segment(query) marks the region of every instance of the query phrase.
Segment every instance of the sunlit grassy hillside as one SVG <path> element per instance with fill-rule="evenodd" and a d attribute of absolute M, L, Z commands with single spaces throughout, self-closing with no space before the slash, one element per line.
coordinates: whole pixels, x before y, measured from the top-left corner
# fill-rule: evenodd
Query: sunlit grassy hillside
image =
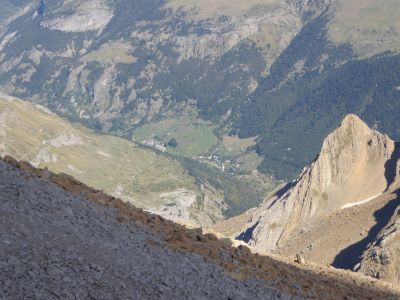
<path fill-rule="evenodd" d="M 397 0 L 338 0 L 333 7 L 333 17 L 329 25 L 329 35 L 336 43 L 351 43 L 360 56 L 369 56 L 387 51 L 400 52 L 400 2 Z"/>
<path fill-rule="evenodd" d="M 173 159 L 161 156 L 153 151 L 141 148 L 132 142 L 116 137 L 97 134 L 77 124 L 71 124 L 42 107 L 5 96 L 0 98 L 0 151 L 2 155 L 8 154 L 18 159 L 26 160 L 39 167 L 46 167 L 55 172 L 65 172 L 91 186 L 122 198 L 133 203 L 138 206 L 155 211 L 169 213 L 185 219 L 202 221 L 208 223 L 210 218 L 216 220 L 221 218 L 220 208 L 216 206 L 211 211 L 206 207 L 203 212 L 196 211 L 195 205 L 196 197 L 201 193 L 194 178 L 188 175 L 181 165 Z"/>

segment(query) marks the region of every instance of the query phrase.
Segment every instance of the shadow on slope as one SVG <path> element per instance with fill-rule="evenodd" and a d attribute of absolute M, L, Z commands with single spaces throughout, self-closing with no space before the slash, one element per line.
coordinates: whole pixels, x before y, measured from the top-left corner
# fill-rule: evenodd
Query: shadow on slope
<path fill-rule="evenodd" d="M 254 230 L 258 227 L 259 221 L 257 221 L 254 225 L 246 229 L 239 234 L 236 238 L 236 240 L 240 240 L 245 242 L 248 243 L 253 238 L 253 234 Z M 287 183 L 272 196 L 270 197 L 275 197 L 275 199 L 268 207 L 269 210 L 277 201 L 281 199 L 282 196 L 296 184 L 292 181 Z"/>
<path fill-rule="evenodd" d="M 386 226 L 393 215 L 395 210 L 400 204 L 400 188 L 395 192 L 396 198 L 390 201 L 383 207 L 375 212 L 374 216 L 377 223 L 370 229 L 367 236 L 362 240 L 342 250 L 335 258 L 332 264 L 335 268 L 346 269 L 352 269 L 361 261 L 361 256 L 365 250 L 369 243 L 373 242 L 376 238 L 380 231 Z"/>
<path fill-rule="evenodd" d="M 378 210 L 374 214 L 376 224 L 370 229 L 366 238 L 344 249 L 336 256 L 332 265 L 337 268 L 346 269 L 353 269 L 356 264 L 360 262 L 362 253 L 370 243 L 374 241 L 379 233 L 387 224 L 393 215 L 395 210 L 400 203 L 400 189 L 399 189 L 392 193 L 396 194 L 396 198 L 387 203 L 384 207 Z M 388 191 L 392 184 L 395 182 L 397 174 L 397 162 L 400 158 L 400 143 L 396 142 L 395 144 L 395 148 L 389 160 L 385 164 L 385 176 L 387 183 L 386 191 Z"/>
<path fill-rule="evenodd" d="M 395 144 L 395 148 L 392 154 L 390 159 L 385 163 L 385 177 L 387 181 L 387 187 L 387 191 L 394 182 L 396 178 L 397 166 L 397 162 L 400 158 L 400 143 L 396 142 Z"/>
<path fill-rule="evenodd" d="M 258 226 L 259 222 L 258 220 L 253 226 L 248 228 L 243 232 L 238 235 L 236 239 L 236 240 L 240 240 L 245 242 L 248 243 L 253 237 L 253 233 L 255 229 Z"/>

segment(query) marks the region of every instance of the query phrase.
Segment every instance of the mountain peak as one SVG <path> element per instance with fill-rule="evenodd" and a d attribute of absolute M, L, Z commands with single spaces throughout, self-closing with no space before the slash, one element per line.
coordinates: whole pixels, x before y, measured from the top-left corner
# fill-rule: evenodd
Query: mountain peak
<path fill-rule="evenodd" d="M 325 139 L 320 154 L 321 155 L 329 153 L 326 161 L 337 162 L 337 159 L 342 160 L 347 160 L 351 157 L 353 162 L 357 161 L 357 156 L 358 156 L 365 151 L 369 151 L 366 147 L 369 144 L 386 144 L 389 138 L 376 131 L 374 131 L 362 120 L 357 115 L 351 114 L 347 114 L 338 127 L 330 134 Z M 378 148 L 369 150 L 380 150 Z"/>
<path fill-rule="evenodd" d="M 361 118 L 354 114 L 347 114 L 343 119 L 340 126 L 360 126 L 364 127 L 368 125 L 361 119 Z"/>
<path fill-rule="evenodd" d="M 325 139 L 319 155 L 302 173 L 297 179 L 263 203 L 254 214 L 252 219 L 246 226 L 245 232 L 251 245 L 260 251 L 272 250 L 289 239 L 295 229 L 309 223 L 313 220 L 352 205 L 377 196 L 383 193 L 388 188 L 387 173 L 387 164 L 395 150 L 395 144 L 389 137 L 371 129 L 357 115 L 351 114 L 346 116 L 338 127 L 330 134 Z M 243 233 L 239 238 L 244 237 Z"/>
<path fill-rule="evenodd" d="M 372 130 L 361 118 L 354 114 L 349 114 L 345 116 L 340 124 L 337 128 L 332 134 L 343 134 L 343 132 L 347 132 L 352 131 L 350 132 L 357 135 L 366 134 L 372 134 Z"/>

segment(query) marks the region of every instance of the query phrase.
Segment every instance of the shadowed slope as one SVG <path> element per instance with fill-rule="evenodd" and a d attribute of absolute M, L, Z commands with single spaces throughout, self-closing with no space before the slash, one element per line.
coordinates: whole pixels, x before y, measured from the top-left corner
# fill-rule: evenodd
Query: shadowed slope
<path fill-rule="evenodd" d="M 400 156 L 400 143 L 396 141 L 395 146 L 395 148 L 390 159 L 385 163 L 385 176 L 387 183 L 387 191 L 399 176 L 398 171 Z"/>
<path fill-rule="evenodd" d="M 368 232 L 366 237 L 360 241 L 356 243 L 350 245 L 346 248 L 341 251 L 335 258 L 332 264 L 334 267 L 344 269 L 353 269 L 361 261 L 361 257 L 363 253 L 366 249 L 368 245 L 376 240 L 377 236 L 380 232 L 388 223 L 397 207 L 400 205 L 400 199 L 398 196 L 393 200 L 389 201 L 385 206 L 375 212 L 374 215 L 376 223 Z"/>

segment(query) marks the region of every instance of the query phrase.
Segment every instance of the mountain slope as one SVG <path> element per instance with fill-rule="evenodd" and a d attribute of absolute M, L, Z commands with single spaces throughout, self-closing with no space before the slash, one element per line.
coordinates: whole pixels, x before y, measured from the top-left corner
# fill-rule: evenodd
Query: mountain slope
<path fill-rule="evenodd" d="M 326 138 L 319 155 L 311 165 L 305 168 L 300 176 L 263 203 L 252 216 L 252 220 L 247 224 L 245 229 L 239 234 L 238 238 L 247 242 L 259 251 L 272 250 L 289 240 L 294 231 L 308 224 L 337 210 L 370 201 L 382 194 L 396 181 L 397 174 L 391 169 L 400 157 L 396 145 L 389 137 L 371 129 L 355 115 L 348 115 L 337 129 Z"/>
<path fill-rule="evenodd" d="M 121 223 L 117 221 L 118 214 L 116 210 L 92 203 L 73 195 L 54 185 L 0 162 L 0 209 L 2 217 L 0 230 L 2 238 L 0 249 L 2 256 L 2 271 L 0 276 L 1 290 L 1 298 L 22 298 L 71 299 L 76 298 L 117 299 L 204 298 L 219 299 L 223 297 L 262 299 L 290 299 L 278 290 L 254 281 L 245 283 L 235 281 L 223 274 L 223 270 L 215 264 L 189 252 L 175 252 L 168 248 L 163 240 L 148 227 L 134 221 Z"/>
<path fill-rule="evenodd" d="M 1 38 L 0 61 L 0 84 L 4 92 L 40 102 L 55 111 L 103 130 L 121 134 L 144 121 L 159 118 L 169 111 L 178 112 L 177 103 L 192 106 L 206 119 L 219 119 L 255 89 L 258 80 L 301 28 L 303 15 L 311 16 L 318 13 L 326 1 L 317 1 L 313 4 L 303 5 L 297 1 L 257 0 L 227 4 L 224 0 L 198 3 L 191 1 L 131 1 L 75 0 L 71 1 L 45 2 L 45 8 L 34 7 L 8 25 Z"/>
<path fill-rule="evenodd" d="M 370 201 L 350 207 L 332 212 L 294 230 L 289 239 L 272 252 L 287 257 L 295 257 L 299 252 L 303 256 L 305 260 L 324 265 L 331 265 L 337 268 L 360 271 L 358 266 L 362 260 L 363 254 L 371 243 L 375 242 L 381 230 L 386 227 L 400 203 L 400 199 L 397 194 L 391 191 L 375 198 Z M 364 274 L 371 275 L 375 275 L 370 272 Z M 383 280 L 388 280 L 382 277 Z"/>
<path fill-rule="evenodd" d="M 4 239 L 0 247 L 5 262 L 0 278 L 2 285 L 2 296 L 9 298 L 33 297 L 40 298 L 77 298 L 93 297 L 101 299 L 112 298 L 137 299 L 182 298 L 287 299 L 308 298 L 397 299 L 400 291 L 391 285 L 356 274 L 315 265 L 300 266 L 276 257 L 265 257 L 251 254 L 246 247 L 231 248 L 228 240 L 219 240 L 211 234 L 203 235 L 200 229 L 190 230 L 157 216 L 141 211 L 114 198 L 92 189 L 65 175 L 55 175 L 48 171 L 36 169 L 24 162 L 18 162 L 8 157 L 0 162 L 0 210 L 2 214 L 2 224 L 0 231 Z"/>
<path fill-rule="evenodd" d="M 137 206 L 156 212 L 168 218 L 181 219 L 205 226 L 210 225 L 226 217 L 231 217 L 259 204 L 271 188 L 275 185 L 274 180 L 254 175 L 234 176 L 224 172 L 205 162 L 200 162 L 190 159 L 179 159 L 160 152 L 152 147 L 147 147 L 113 136 L 97 134 L 78 124 L 73 124 L 57 116 L 42 106 L 31 104 L 12 97 L 0 95 L 0 154 L 9 154 L 29 161 L 36 166 L 46 167 L 56 172 L 65 172 L 94 187 L 133 203 Z"/>
<path fill-rule="evenodd" d="M 355 1 L 334 1 L 325 12 L 306 24 L 272 66 L 269 75 L 262 79 L 254 92 L 235 114 L 236 130 L 242 138 L 259 135 L 257 151 L 265 160 L 259 168 L 280 178 L 292 179 L 317 155 L 325 136 L 337 126 L 345 115 L 352 113 L 359 115 L 371 126 L 376 126 L 396 139 L 400 138 L 399 131 L 400 125 L 397 117 L 400 108 L 398 104 L 400 75 L 399 71 L 400 57 L 398 53 L 400 40 L 398 18 L 389 17 L 398 10 L 398 1 Z"/>
<path fill-rule="evenodd" d="M 374 55 L 388 51 L 399 52 L 400 48 L 400 23 L 397 17 L 400 12 L 399 2 L 395 0 L 381 1 L 383 0 L 338 0 L 330 7 L 330 11 L 334 14 L 329 23 L 328 35 L 331 41 L 338 43 L 350 43 L 359 57 L 370 57 Z"/>
<path fill-rule="evenodd" d="M 216 220 L 223 218 L 222 211 L 225 206 L 223 192 L 205 184 L 202 192 L 194 177 L 187 174 L 186 170 L 174 159 L 161 156 L 153 151 L 144 149 L 131 142 L 111 136 L 99 135 L 76 124 L 71 124 L 48 111 L 44 108 L 10 97 L 2 96 L 0 100 L 0 155 L 8 154 L 29 161 L 35 166 L 46 167 L 55 172 L 63 172 L 71 175 L 94 187 L 121 198 L 138 206 L 156 212 L 170 218 L 190 221 L 204 225 L 212 224 Z"/>
<path fill-rule="evenodd" d="M 32 5 L 33 7 L 35 1 L 31 0 L 3 0 L 2 3 L 0 14 L 0 32 L 2 31 L 2 27 L 5 26 L 16 17 L 17 17 L 22 14 L 29 9 L 33 8 Z"/>
<path fill-rule="evenodd" d="M 222 147 L 220 142 L 226 134 L 257 140 L 255 149 L 260 157 L 251 160 L 251 170 L 257 168 L 264 173 L 286 180 L 294 178 L 317 154 L 324 137 L 337 126 L 345 115 L 352 113 L 359 115 L 371 126 L 376 126 L 396 139 L 400 138 L 398 116 L 400 27 L 398 20 L 398 0 L 354 0 L 228 1 L 224 0 L 195 2 L 190 0 L 134 1 L 75 0 L 37 3 L 18 18 L 8 23 L 0 37 L 0 88 L 5 92 L 35 101 L 62 115 L 96 129 L 131 139 L 143 130 L 146 136 L 168 135 L 165 124 L 172 124 L 170 132 L 184 127 L 191 129 L 181 145 L 196 138 L 199 131 L 206 131 L 202 146 L 188 152 L 178 147 L 178 154 L 187 156 L 215 154 Z M 142 126 L 152 121 L 152 128 Z"/>

